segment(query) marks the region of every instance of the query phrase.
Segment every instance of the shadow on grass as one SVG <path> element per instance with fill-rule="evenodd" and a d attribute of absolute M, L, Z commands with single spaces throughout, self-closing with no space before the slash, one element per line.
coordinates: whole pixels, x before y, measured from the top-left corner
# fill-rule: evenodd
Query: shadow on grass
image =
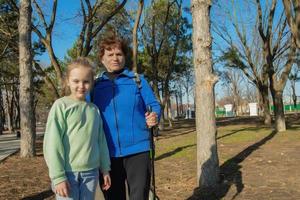
<path fill-rule="evenodd" d="M 25 197 L 20 200 L 40 200 L 45 199 L 55 194 L 53 192 L 50 188 L 49 190 L 46 190 L 42 192 L 41 193 L 26 197 Z"/>
<path fill-rule="evenodd" d="M 174 134 L 170 135 L 168 134 L 161 135 L 157 138 L 160 139 L 166 139 L 175 137 L 185 135 L 195 131 L 197 130 L 194 128 L 193 129 L 183 132 L 179 134 Z"/>
<path fill-rule="evenodd" d="M 180 147 L 177 148 L 169 152 L 163 154 L 157 157 L 156 157 L 155 161 L 160 160 L 171 156 L 187 148 L 194 146 L 196 146 L 196 144 L 191 144 L 193 145 L 188 145 Z M 233 131 L 229 133 L 218 137 L 217 139 L 221 139 L 225 137 L 227 137 L 240 132 L 243 131 L 257 131 L 261 129 L 262 128 L 256 128 L 252 127 L 254 128 L 245 128 Z M 163 137 L 163 139 L 179 136 L 187 134 L 196 131 L 194 130 L 190 130 L 188 131 L 187 131 L 177 135 Z"/>
<path fill-rule="evenodd" d="M 227 117 L 217 118 L 216 121 L 217 126 L 237 125 L 241 124 L 245 124 L 259 125 L 263 125 L 263 118 L 255 116 L 256 117 L 246 116 L 242 116 L 240 117 Z"/>
<path fill-rule="evenodd" d="M 257 131 L 262 129 L 266 127 L 250 127 L 248 128 L 244 128 L 232 131 L 232 132 L 225 134 L 221 136 L 217 137 L 217 139 L 221 139 L 225 137 L 227 137 L 240 132 L 243 131 Z"/>
<path fill-rule="evenodd" d="M 258 149 L 268 141 L 272 139 L 276 134 L 275 130 L 267 136 L 261 140 L 248 147 L 238 154 L 225 162 L 220 168 L 220 182 L 217 188 L 213 189 L 214 188 L 195 188 L 192 196 L 187 199 L 190 200 L 220 200 L 225 197 L 231 186 L 235 186 L 237 191 L 231 199 L 235 199 L 242 191 L 244 187 L 242 176 L 242 172 L 239 170 L 243 167 L 240 164 L 250 155 L 256 150 Z"/>
<path fill-rule="evenodd" d="M 245 128 L 237 130 L 231 132 L 227 134 L 225 134 L 221 136 L 217 137 L 217 139 L 219 139 L 230 136 L 239 132 L 246 130 L 248 130 L 248 128 Z"/>
<path fill-rule="evenodd" d="M 221 136 L 220 136 L 216 139 L 222 139 L 220 138 L 226 137 L 245 130 L 256 131 L 262 128 L 271 128 L 263 124 L 263 121 L 261 117 L 251 117 L 247 116 L 249 117 L 227 117 L 217 119 L 217 126 L 236 125 L 245 124 L 250 124 L 254 125 L 254 124 L 258 127 L 245 128 L 233 131 L 234 132 Z M 159 135 L 158 139 L 166 139 L 183 135 L 196 131 L 195 123 L 195 119 L 181 119 L 180 121 L 176 121 L 177 125 L 172 128 L 165 128 L 165 130 L 160 134 Z M 175 133 L 180 131 L 181 128 L 191 128 L 193 129 L 177 134 Z"/>
<path fill-rule="evenodd" d="M 171 156 L 185 149 L 196 145 L 197 144 L 190 144 L 192 145 L 188 145 L 180 147 L 177 148 L 172 151 L 165 153 L 155 158 L 155 161 L 157 161 Z"/>

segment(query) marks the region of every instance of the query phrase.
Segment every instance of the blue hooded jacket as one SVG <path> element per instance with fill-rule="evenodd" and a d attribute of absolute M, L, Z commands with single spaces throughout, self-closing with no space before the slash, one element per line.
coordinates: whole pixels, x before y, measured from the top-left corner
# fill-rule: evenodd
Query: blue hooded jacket
<path fill-rule="evenodd" d="M 121 157 L 147 151 L 150 150 L 150 138 L 149 131 L 146 125 L 145 115 L 147 106 L 151 106 L 153 112 L 157 113 L 158 117 L 160 117 L 160 105 L 155 96 L 150 86 L 143 76 L 140 76 L 140 89 L 135 80 L 135 74 L 127 69 L 123 69 L 125 70 L 113 80 L 109 79 L 105 72 L 104 72 L 96 79 L 92 95 L 93 95 L 93 103 L 97 105 L 101 113 L 103 122 L 103 126 L 107 141 L 111 157 Z"/>

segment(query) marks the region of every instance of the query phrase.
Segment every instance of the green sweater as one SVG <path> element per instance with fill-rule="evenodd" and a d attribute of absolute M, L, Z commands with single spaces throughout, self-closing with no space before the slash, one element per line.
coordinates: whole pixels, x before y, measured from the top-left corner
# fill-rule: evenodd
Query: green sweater
<path fill-rule="evenodd" d="M 75 172 L 86 171 L 100 167 L 101 173 L 107 173 L 110 169 L 110 159 L 106 141 L 102 126 L 102 121 L 99 110 L 94 104 L 83 101 L 75 100 L 69 97 L 63 97 L 55 101 L 49 113 L 44 138 L 43 150 L 45 159 L 49 169 L 49 175 L 54 185 L 66 180 L 67 179 L 65 173 L 67 171 Z"/>

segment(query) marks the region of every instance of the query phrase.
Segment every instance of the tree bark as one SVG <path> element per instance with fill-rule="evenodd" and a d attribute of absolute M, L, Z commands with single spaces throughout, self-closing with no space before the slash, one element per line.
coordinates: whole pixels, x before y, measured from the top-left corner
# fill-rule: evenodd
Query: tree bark
<path fill-rule="evenodd" d="M 197 142 L 197 176 L 200 189 L 201 188 L 217 188 L 219 177 L 219 162 L 217 148 L 216 137 L 217 133 L 215 117 L 214 92 L 214 86 L 218 78 L 213 74 L 212 69 L 211 47 L 212 43 L 210 31 L 210 12 L 211 0 L 192 0 L 191 11 L 192 9 L 193 27 L 193 62 L 195 70 L 196 88 L 196 120 Z"/>
<path fill-rule="evenodd" d="M 260 96 L 262 103 L 261 101 L 263 111 L 264 123 L 266 125 L 271 125 L 271 119 L 270 108 L 269 97 L 268 86 L 259 85 L 259 90 Z"/>
<path fill-rule="evenodd" d="M 20 8 L 19 31 L 19 55 L 20 77 L 20 101 L 21 123 L 21 141 L 20 148 L 21 146 L 20 157 L 31 157 L 35 156 L 35 137 L 33 105 L 33 98 L 32 63 L 31 40 L 31 16 L 32 12 L 31 5 L 31 0 L 20 0 Z"/>
<path fill-rule="evenodd" d="M 272 95 L 274 108 L 275 120 L 275 128 L 277 132 L 281 132 L 286 130 L 286 125 L 285 121 L 284 108 L 282 97 L 282 91 L 276 91 L 272 89 L 271 88 L 271 93 Z"/>

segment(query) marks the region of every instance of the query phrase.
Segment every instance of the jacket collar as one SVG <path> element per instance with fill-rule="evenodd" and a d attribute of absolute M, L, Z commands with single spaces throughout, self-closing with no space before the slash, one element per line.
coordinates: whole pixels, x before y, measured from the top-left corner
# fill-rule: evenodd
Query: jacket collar
<path fill-rule="evenodd" d="M 125 76 L 130 78 L 134 78 L 135 76 L 134 72 L 129 70 L 130 69 L 126 68 L 122 71 L 124 72 L 121 72 L 119 76 Z M 106 71 L 101 72 L 99 75 L 98 75 L 96 79 L 108 80 L 109 79 L 106 73 L 108 72 Z"/>

